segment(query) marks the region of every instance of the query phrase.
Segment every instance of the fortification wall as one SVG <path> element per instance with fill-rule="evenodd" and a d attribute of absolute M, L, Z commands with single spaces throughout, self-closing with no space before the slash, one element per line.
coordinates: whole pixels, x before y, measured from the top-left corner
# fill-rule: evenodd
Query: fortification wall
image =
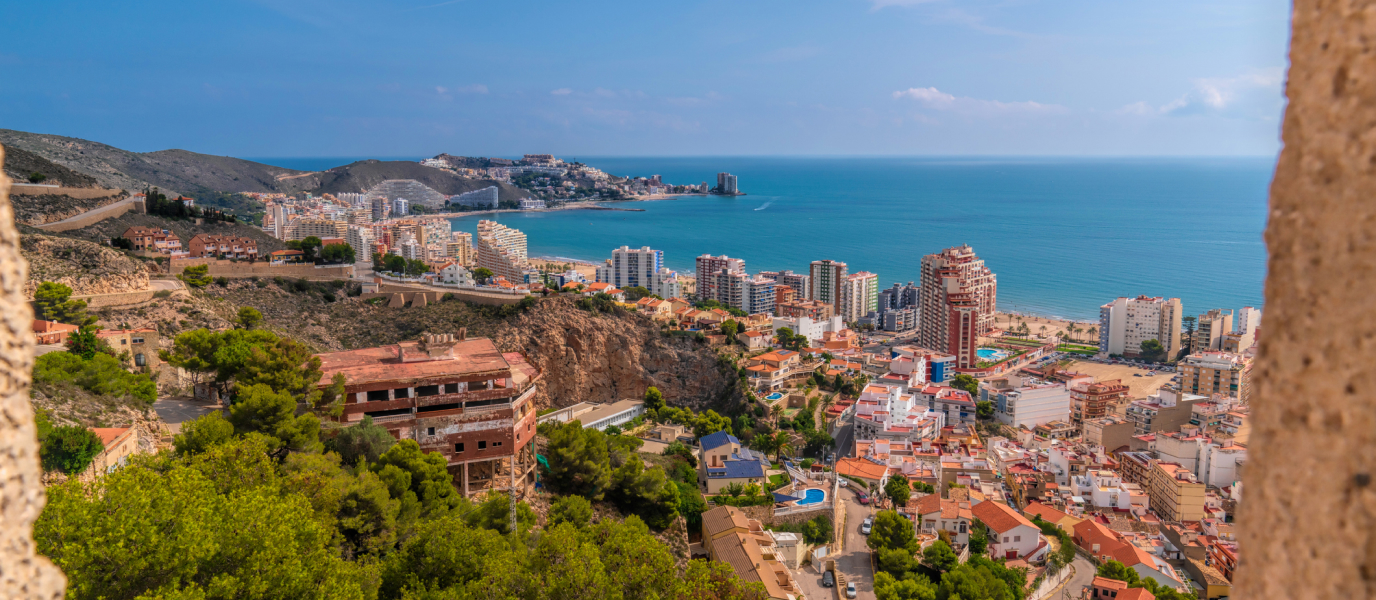
<path fill-rule="evenodd" d="M 221 260 L 210 258 L 180 258 L 171 260 L 171 273 L 181 273 L 186 266 L 209 265 L 208 275 L 215 277 L 240 278 L 256 276 L 278 276 L 314 280 L 326 280 L 351 279 L 354 275 L 354 264 L 322 266 L 306 264 L 282 265 L 273 265 L 265 261 L 254 262 Z"/>

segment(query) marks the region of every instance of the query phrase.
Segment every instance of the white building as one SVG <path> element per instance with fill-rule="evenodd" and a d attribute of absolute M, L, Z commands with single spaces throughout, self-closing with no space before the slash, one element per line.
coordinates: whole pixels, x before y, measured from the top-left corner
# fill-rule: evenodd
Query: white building
<path fill-rule="evenodd" d="M 401 253 L 400 256 L 409 260 L 426 260 L 425 247 L 414 240 L 406 240 L 400 246 Z"/>
<path fill-rule="evenodd" d="M 1156 450 L 1159 459 L 1164 462 L 1176 462 L 1196 475 L 1198 480 L 1207 486 L 1221 488 L 1230 486 L 1240 480 L 1240 466 L 1246 462 L 1247 451 L 1245 447 L 1236 445 L 1230 440 L 1217 441 L 1206 435 L 1198 434 L 1197 428 L 1186 426 L 1181 431 L 1164 434 L 1158 433 L 1156 437 Z"/>
<path fill-rule="evenodd" d="M 1047 555 L 1050 546 L 1042 540 L 1040 529 L 1020 513 L 1003 503 L 994 501 L 986 501 L 974 505 L 971 510 L 974 517 L 980 520 L 990 529 L 987 552 L 995 558 L 1020 559 L 1034 563 Z"/>
<path fill-rule="evenodd" d="M 1140 296 L 1136 298 L 1121 297 L 1101 307 L 1099 330 L 1100 339 L 1099 350 L 1104 354 L 1135 356 L 1140 354 L 1142 341 L 1156 339 L 1165 350 L 1167 359 L 1174 359 L 1181 350 L 1181 329 L 1182 307 L 1179 298 L 1169 298 Z"/>
<path fill-rule="evenodd" d="M 823 333 L 831 332 L 835 333 L 847 329 L 842 317 L 836 316 L 826 320 L 814 320 L 808 317 L 772 317 L 771 331 L 776 331 L 781 328 L 786 327 L 792 329 L 794 334 L 806 336 L 810 340 L 810 345 L 814 345 L 823 338 Z"/>
<path fill-rule="evenodd" d="M 391 214 L 395 216 L 402 216 L 410 214 L 410 203 L 404 198 L 396 198 L 391 201 Z"/>
<path fill-rule="evenodd" d="M 646 288 L 651 293 L 666 299 L 681 296 L 681 286 L 678 281 L 677 273 L 663 266 L 663 252 L 646 247 L 632 249 L 625 246 L 612 250 L 612 258 L 607 260 L 604 265 L 597 267 L 596 274 L 597 282 L 610 283 L 621 289 L 638 286 Z"/>
<path fill-rule="evenodd" d="M 979 386 L 979 401 L 991 401 L 994 405 L 996 418 L 1002 423 L 1015 427 L 1033 428 L 1037 425 L 1057 420 L 1069 421 L 1071 402 L 1069 391 L 1064 383 L 1052 383 L 1014 375 L 982 381 Z"/>
<path fill-rule="evenodd" d="M 1130 512 L 1139 516 L 1146 514 L 1149 504 L 1149 497 L 1139 484 L 1123 481 L 1119 474 L 1110 470 L 1089 470 L 1086 474 L 1071 477 L 1068 486 L 1072 495 L 1085 499 L 1087 503 L 1098 509 L 1110 509 Z"/>
<path fill-rule="evenodd" d="M 499 189 L 495 186 L 490 186 L 479 190 L 465 193 L 450 197 L 448 202 L 450 205 L 475 207 L 480 208 L 497 208 L 499 205 Z"/>
<path fill-rule="evenodd" d="M 908 391 L 902 385 L 869 384 L 862 392 L 855 404 L 854 433 L 856 439 L 869 440 L 883 439 L 916 442 L 925 439 L 936 439 L 946 424 L 945 414 L 930 410 L 915 394 Z"/>
<path fill-rule="evenodd" d="M 842 288 L 841 303 L 838 308 L 838 313 L 848 322 L 854 323 L 872 312 L 876 312 L 878 307 L 878 283 L 877 274 L 863 271 L 846 276 Z"/>
<path fill-rule="evenodd" d="M 594 429 L 603 430 L 610 426 L 621 426 L 633 420 L 645 412 L 643 400 L 628 399 L 609 404 L 581 403 L 538 416 L 537 423 L 579 421 L 585 429 Z"/>
<path fill-rule="evenodd" d="M 350 225 L 347 230 L 345 242 L 354 250 L 356 263 L 371 263 L 374 249 L 374 240 L 371 227 L 365 226 Z"/>
<path fill-rule="evenodd" d="M 477 285 L 470 271 L 457 262 L 452 262 L 441 268 L 438 274 L 441 282 L 449 285 L 472 286 Z"/>
<path fill-rule="evenodd" d="M 547 208 L 545 200 L 535 199 L 522 199 L 519 203 L 519 208 L 523 210 L 539 209 L 543 209 Z"/>
<path fill-rule="evenodd" d="M 416 180 L 385 180 L 367 191 L 366 196 L 370 201 L 379 198 L 386 198 L 393 199 L 404 198 L 408 200 L 408 206 L 412 204 L 438 209 L 444 206 L 445 196 Z M 394 215 L 407 214 L 394 211 Z"/>

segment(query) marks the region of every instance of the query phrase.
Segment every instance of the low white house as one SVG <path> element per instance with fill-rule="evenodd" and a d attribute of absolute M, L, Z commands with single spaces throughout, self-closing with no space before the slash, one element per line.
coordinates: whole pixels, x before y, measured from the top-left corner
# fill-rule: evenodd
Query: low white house
<path fill-rule="evenodd" d="M 438 274 L 442 283 L 453 285 L 471 286 L 476 285 L 475 280 L 469 270 L 465 268 L 457 262 L 453 262 L 441 268 Z"/>
<path fill-rule="evenodd" d="M 1040 529 L 1017 511 L 1000 502 L 986 501 L 973 506 L 971 510 L 973 516 L 981 521 L 989 528 L 988 551 L 994 558 L 1019 559 L 1031 562 L 1039 560 L 1047 555 L 1050 545 L 1043 539 Z"/>

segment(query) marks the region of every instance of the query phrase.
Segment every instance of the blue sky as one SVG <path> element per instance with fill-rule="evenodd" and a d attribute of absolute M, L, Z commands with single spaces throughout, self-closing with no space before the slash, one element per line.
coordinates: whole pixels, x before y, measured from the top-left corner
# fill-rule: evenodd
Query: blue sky
<path fill-rule="evenodd" d="M 418 0 L 90 1 L 45 0 L 27 13 L 40 20 L 6 19 L 0 26 L 0 127 L 87 138 L 138 151 L 178 148 L 234 156 L 344 156 L 509 155 L 544 151 L 564 155 L 982 155 L 1271 155 L 1277 152 L 1289 15 L 1285 0 L 1171 1 L 790 0 L 522 2 Z"/>

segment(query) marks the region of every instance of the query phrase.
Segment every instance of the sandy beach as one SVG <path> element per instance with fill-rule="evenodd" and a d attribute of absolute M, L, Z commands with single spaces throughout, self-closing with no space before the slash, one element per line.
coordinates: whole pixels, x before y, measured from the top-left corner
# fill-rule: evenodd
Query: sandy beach
<path fill-rule="evenodd" d="M 995 328 L 1001 330 L 1017 330 L 1024 321 L 1026 323 L 1032 336 L 1040 338 L 1046 336 L 1053 337 L 1063 331 L 1068 332 L 1071 341 L 1092 345 L 1098 345 L 1097 331 L 1092 337 L 1088 332 L 1091 327 L 1097 330 L 1098 322 L 1094 321 L 1078 321 L 1052 318 L 1028 314 L 997 312 L 995 316 Z M 1069 330 L 1074 325 L 1075 331 Z"/>

